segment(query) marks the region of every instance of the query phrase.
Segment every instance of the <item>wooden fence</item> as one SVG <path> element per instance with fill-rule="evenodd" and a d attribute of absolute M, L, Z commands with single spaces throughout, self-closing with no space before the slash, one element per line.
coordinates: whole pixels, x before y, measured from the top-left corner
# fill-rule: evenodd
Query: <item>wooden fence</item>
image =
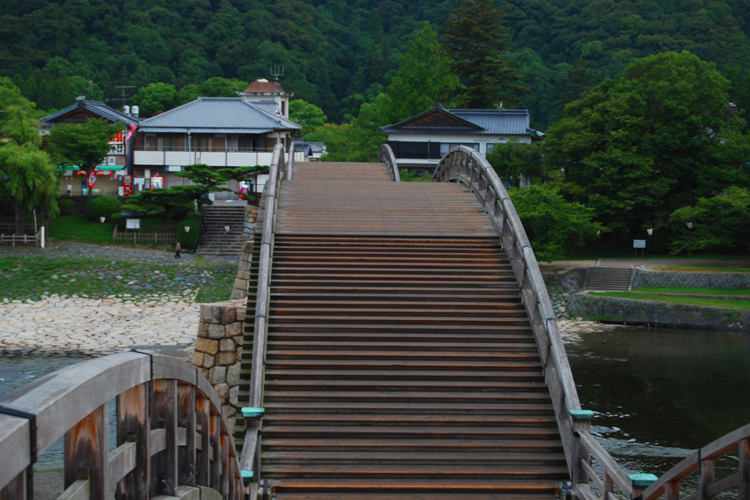
<path fill-rule="evenodd" d="M 191 365 L 175 358 L 132 351 L 96 359 L 64 368 L 24 387 L 0 400 L 0 500 L 34 499 L 33 466 L 37 457 L 59 438 L 64 437 L 64 493 L 60 498 L 71 499 L 143 499 L 161 495 L 180 498 L 214 498 L 243 499 L 244 488 L 231 431 L 218 396 L 209 382 Z M 116 397 L 116 448 L 109 452 L 109 402 Z"/>
<path fill-rule="evenodd" d="M 27 244 L 33 242 L 35 246 L 39 246 L 40 239 L 40 234 L 38 233 L 29 235 L 27 234 L 22 235 L 8 234 L 4 234 L 0 233 L 0 245 L 11 244 L 14 248 L 17 243 L 26 245 Z"/>
<path fill-rule="evenodd" d="M 122 233 L 119 232 L 116 226 L 113 232 L 113 243 L 160 243 L 173 244 L 177 239 L 177 233 L 143 233 L 139 231 L 133 231 Z"/>

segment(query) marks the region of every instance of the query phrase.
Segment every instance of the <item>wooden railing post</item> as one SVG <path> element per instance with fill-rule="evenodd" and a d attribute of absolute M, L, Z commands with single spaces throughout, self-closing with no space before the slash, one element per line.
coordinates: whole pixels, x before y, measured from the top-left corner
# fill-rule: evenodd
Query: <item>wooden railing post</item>
<path fill-rule="evenodd" d="M 149 402 L 150 382 L 136 386 L 117 396 L 116 416 L 117 420 L 117 445 L 121 446 L 127 442 L 136 442 L 136 467 L 117 485 L 116 496 L 117 500 L 137 500 L 148 497 L 150 488 L 150 435 Z"/>
<path fill-rule="evenodd" d="M 655 475 L 646 473 L 638 473 L 636 474 L 628 474 L 628 478 L 633 488 L 633 498 L 641 497 L 643 491 L 647 488 L 658 479 Z"/>
<path fill-rule="evenodd" d="M 109 404 L 105 403 L 80 421 L 67 432 L 64 438 L 64 485 L 66 489 L 70 487 L 78 480 L 88 480 L 90 498 L 104 498 L 108 496 L 107 490 L 109 469 L 108 454 L 108 410 Z"/>
<path fill-rule="evenodd" d="M 178 484 L 183 485 L 192 486 L 196 485 L 195 469 L 196 461 L 196 409 L 195 386 L 186 384 L 178 384 L 178 406 L 177 423 L 178 427 L 185 428 L 186 440 L 185 446 L 178 449 Z"/>
<path fill-rule="evenodd" d="M 739 443 L 739 471 L 738 498 L 742 500 L 746 500 L 750 499 L 750 438 L 744 438 Z"/>
<path fill-rule="evenodd" d="M 708 487 L 714 483 L 715 479 L 715 460 L 711 458 L 700 459 L 699 469 L 700 473 L 699 478 L 699 485 L 698 498 L 700 499 L 709 498 Z"/>
<path fill-rule="evenodd" d="M 210 445 L 210 402 L 208 398 L 199 398 L 196 402 L 196 416 L 197 424 L 201 432 L 201 449 L 200 454 L 197 460 L 197 484 L 201 486 L 209 486 L 210 482 L 210 468 L 211 464 Z"/>
<path fill-rule="evenodd" d="M 582 466 L 583 462 L 589 463 L 590 459 L 590 455 L 581 442 L 577 438 L 572 457 L 573 463 L 570 468 L 572 477 L 571 478 L 573 485 L 584 482 L 588 482 Z M 580 433 L 585 433 L 590 434 L 592 420 L 594 415 L 593 411 L 587 410 L 570 410 L 569 412 L 575 437 L 579 437 Z M 602 491 L 602 494 L 606 497 L 606 493 Z"/>
<path fill-rule="evenodd" d="M 178 478 L 177 471 L 177 380 L 154 380 L 153 385 L 153 391 L 151 415 L 151 429 L 164 429 L 166 434 L 166 448 L 152 457 L 151 472 L 151 496 L 164 495 L 175 496 Z"/>
<path fill-rule="evenodd" d="M 220 451 L 221 440 L 220 415 L 212 415 L 210 418 L 210 443 L 212 454 L 211 458 L 212 462 L 210 480 L 209 486 L 217 491 L 221 491 L 221 449 Z"/>

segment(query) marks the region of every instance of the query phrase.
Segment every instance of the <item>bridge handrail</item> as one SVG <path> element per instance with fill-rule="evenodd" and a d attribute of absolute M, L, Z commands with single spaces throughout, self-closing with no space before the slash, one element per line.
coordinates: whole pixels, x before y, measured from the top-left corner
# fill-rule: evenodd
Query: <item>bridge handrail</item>
<path fill-rule="evenodd" d="M 572 415 L 581 415 L 580 404 L 566 352 L 559 332 L 555 314 L 534 253 L 519 217 L 500 179 L 490 164 L 473 149 L 463 146 L 453 148 L 442 158 L 433 175 L 432 182 L 459 181 L 470 187 L 483 204 L 501 240 L 521 289 L 522 297 L 527 309 L 538 347 L 557 420 L 570 473 L 574 484 L 603 481 L 583 465 L 589 462 L 591 456 L 595 456 L 604 470 L 605 482 L 613 480 L 627 497 L 634 498 L 636 492 L 629 483 L 623 480 L 627 475 L 603 448 L 590 446 L 597 441 L 579 438 L 583 434 L 588 434 L 591 419 L 574 422 Z"/>
<path fill-rule="evenodd" d="M 694 452 L 673 467 L 643 491 L 642 500 L 655 500 L 665 495 L 669 498 L 677 498 L 676 494 L 680 491 L 680 482 L 694 472 L 699 471 L 700 475 L 698 489 L 694 498 L 701 499 L 711 498 L 723 492 L 733 488 L 738 488 L 737 499 L 750 499 L 750 424 L 727 434 L 704 447 Z M 719 458 L 739 449 L 738 471 L 719 480 L 715 476 L 715 461 Z"/>
<path fill-rule="evenodd" d="M 132 351 L 104 357 L 69 366 L 35 381 L 0 399 L 0 453 L 3 465 L 0 469 L 0 498 L 33 498 L 33 466 L 38 456 L 62 436 L 65 440 L 64 467 L 65 496 L 76 499 L 74 492 L 84 490 L 93 498 L 111 498 L 114 491 L 127 492 L 127 498 L 148 498 L 152 495 L 175 495 L 202 487 L 214 489 L 226 498 L 241 499 L 243 490 L 238 460 L 228 421 L 222 411 L 221 401 L 211 385 L 196 369 L 184 361 L 167 356 Z M 109 453 L 109 402 L 117 397 L 117 448 Z M 163 453 L 162 460 L 151 461 L 151 457 Z"/>
<path fill-rule="evenodd" d="M 387 144 L 384 144 L 381 148 L 379 155 L 379 162 L 385 164 L 387 168 L 391 181 L 397 182 L 401 182 L 400 177 L 398 166 L 396 159 L 391 147 Z"/>
<path fill-rule="evenodd" d="M 268 324 L 267 320 L 270 303 L 270 290 L 273 249 L 278 203 L 281 181 L 284 176 L 284 148 L 278 143 L 274 150 L 269 172 L 269 178 L 266 184 L 265 204 L 259 261 L 254 328 L 253 347 L 249 402 L 251 408 L 260 408 L 263 401 L 263 392 Z M 241 470 L 252 475 L 252 482 L 259 482 L 259 463 L 260 431 L 262 423 L 262 413 L 254 418 L 245 418 L 245 436 L 240 463 Z M 287 172 L 293 168 L 293 160 L 286 164 Z"/>

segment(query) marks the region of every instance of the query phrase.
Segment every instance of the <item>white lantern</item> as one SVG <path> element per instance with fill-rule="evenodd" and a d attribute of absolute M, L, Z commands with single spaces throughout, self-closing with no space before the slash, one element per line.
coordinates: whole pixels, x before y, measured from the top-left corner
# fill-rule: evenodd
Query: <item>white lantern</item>
<path fill-rule="evenodd" d="M 227 226 L 224 226 L 225 231 L 228 232 L 230 231 L 230 226 L 226 225 Z"/>
<path fill-rule="evenodd" d="M 653 230 L 654 229 L 651 228 L 647 229 L 647 231 L 648 235 L 652 235 L 653 234 Z"/>
<path fill-rule="evenodd" d="M 107 217 L 101 216 L 100 217 L 100 222 L 103 223 L 105 222 L 106 218 Z"/>
<path fill-rule="evenodd" d="M 187 234 L 190 230 L 190 226 L 185 226 L 184 229 Z"/>
<path fill-rule="evenodd" d="M 687 222 L 687 225 L 688 229 L 692 229 L 693 223 L 691 222 Z"/>

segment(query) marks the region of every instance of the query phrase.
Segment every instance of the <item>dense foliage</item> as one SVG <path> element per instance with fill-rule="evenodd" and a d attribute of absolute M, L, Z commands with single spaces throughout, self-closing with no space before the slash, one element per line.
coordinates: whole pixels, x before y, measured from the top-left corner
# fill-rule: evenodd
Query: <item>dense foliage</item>
<path fill-rule="evenodd" d="M 215 76 L 247 82 L 269 75 L 270 66 L 284 66 L 283 86 L 297 96 L 319 107 L 336 123 L 348 114 L 353 117 L 363 101 L 370 101 L 387 86 L 396 69 L 407 38 L 426 21 L 441 27 L 457 3 L 452 0 L 228 0 L 221 2 L 142 0 L 119 2 L 112 0 L 6 0 L 0 3 L 0 76 L 13 77 L 26 96 L 43 110 L 59 109 L 70 104 L 78 94 L 105 100 L 116 107 L 123 92 L 117 86 L 134 86 L 129 95 L 153 83 L 171 84 L 178 92 L 186 85 L 198 85 Z M 511 52 L 534 93 L 523 102 L 542 129 L 548 125 L 551 111 L 561 107 L 566 78 L 579 58 L 592 73 L 595 83 L 621 73 L 634 59 L 662 52 L 688 50 L 725 70 L 730 65 L 739 69 L 738 82 L 746 77 L 750 54 L 750 21 L 745 0 L 719 0 L 708 2 L 689 0 L 500 0 L 496 6 L 505 8 Z"/>
<path fill-rule="evenodd" d="M 40 149 L 42 139 L 37 130 L 37 122 L 32 118 L 33 104 L 21 96 L 19 90 L 6 78 L 0 78 L 0 145 L 0 210 L 6 206 L 13 209 L 15 216 L 15 234 L 24 235 L 24 219 L 26 213 L 38 207 L 42 209 L 46 215 L 53 216 L 58 212 L 56 201 L 58 182 L 53 165 L 48 155 Z"/>
<path fill-rule="evenodd" d="M 570 251 L 583 246 L 586 242 L 596 239 L 599 233 L 607 229 L 595 221 L 595 211 L 578 203 L 566 201 L 558 191 L 548 183 L 526 188 L 516 188 L 509 190 L 509 194 L 520 218 L 521 218 L 528 237 L 534 249 L 534 253 L 539 261 L 548 261 L 559 260 L 564 257 L 566 251 Z"/>
<path fill-rule="evenodd" d="M 112 221 L 112 215 L 120 212 L 121 204 L 117 198 L 109 196 L 100 196 L 91 199 L 86 206 L 86 214 L 89 220 L 96 222 L 101 222 L 99 217 L 105 217 L 105 221 Z"/>
<path fill-rule="evenodd" d="M 554 163 L 564 168 L 571 185 L 570 192 L 575 199 L 596 210 L 597 218 L 611 229 L 618 238 L 637 237 L 637 231 L 665 226 L 670 213 L 676 209 L 694 203 L 697 198 L 717 192 L 732 184 L 749 182 L 747 162 L 750 157 L 749 137 L 739 134 L 745 124 L 728 98 L 729 82 L 710 64 L 687 52 L 659 54 L 634 61 L 616 80 L 608 80 L 565 108 L 565 117 L 550 130 L 551 144 L 556 145 Z"/>

